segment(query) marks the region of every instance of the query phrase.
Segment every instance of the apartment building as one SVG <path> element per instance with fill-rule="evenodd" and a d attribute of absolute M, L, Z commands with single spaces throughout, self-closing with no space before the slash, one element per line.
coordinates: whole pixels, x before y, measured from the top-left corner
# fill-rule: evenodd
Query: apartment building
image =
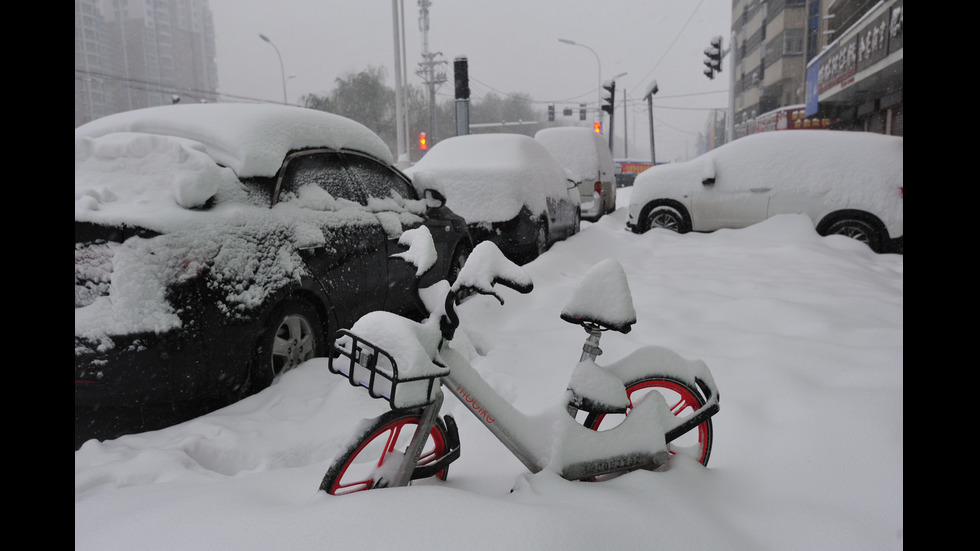
<path fill-rule="evenodd" d="M 75 0 L 75 127 L 107 114 L 139 108 L 182 102 L 216 101 L 218 85 L 213 21 L 207 0 Z"/>

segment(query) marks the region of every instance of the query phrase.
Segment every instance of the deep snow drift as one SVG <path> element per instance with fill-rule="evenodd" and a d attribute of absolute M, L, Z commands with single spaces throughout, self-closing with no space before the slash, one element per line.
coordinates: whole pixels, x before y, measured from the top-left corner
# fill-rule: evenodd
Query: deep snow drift
<path fill-rule="evenodd" d="M 546 471 L 532 475 L 449 396 L 444 407 L 459 421 L 463 456 L 450 467 L 448 481 L 417 481 L 413 486 L 335 497 L 316 491 L 327 466 L 356 422 L 388 407 L 327 370 L 325 359 L 309 361 L 264 391 L 237 404 L 171 428 L 102 442 L 90 441 L 75 453 L 75 550 L 351 549 L 734 549 L 894 549 L 903 548 L 903 255 L 874 255 L 866 246 L 841 236 L 818 237 L 806 216 L 784 215 L 745 229 L 683 235 L 657 230 L 639 236 L 624 230 L 625 211 L 622 207 L 525 266 L 536 288 L 526 296 L 504 289 L 505 305 L 488 296 L 465 302 L 460 313 L 476 358 L 474 365 L 495 388 L 523 411 L 537 412 L 559 400 L 578 357 L 584 332 L 558 318 L 577 282 L 593 265 L 609 257 L 620 261 L 628 277 L 638 321 L 629 335 L 605 334 L 599 364 L 611 363 L 640 345 L 659 344 L 708 364 L 722 393 L 709 467 L 680 458 L 666 472 L 636 472 L 601 483 L 568 482 Z M 620 205 L 628 201 L 629 188 L 621 188 Z"/>

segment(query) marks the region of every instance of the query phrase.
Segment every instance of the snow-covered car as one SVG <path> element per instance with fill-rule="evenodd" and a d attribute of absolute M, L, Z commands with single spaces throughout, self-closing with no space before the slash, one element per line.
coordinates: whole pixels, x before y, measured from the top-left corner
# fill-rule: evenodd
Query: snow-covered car
<path fill-rule="evenodd" d="M 612 212 L 616 209 L 616 192 L 617 188 L 616 173 L 617 166 L 612 157 L 607 143 L 600 134 L 589 128 L 579 127 L 554 127 L 540 130 L 534 136 L 571 175 L 576 182 L 580 196 L 581 216 L 583 220 L 596 222 L 602 215 Z"/>
<path fill-rule="evenodd" d="M 361 315 L 378 309 L 417 316 L 413 290 L 416 267 L 392 256 L 407 249 L 397 242 L 404 231 L 424 226 L 431 230 L 438 254 L 437 262 L 423 277 L 422 285 L 455 275 L 472 246 L 464 220 L 443 205 L 438 194 L 418 188 L 393 166 L 392 152 L 376 134 L 355 121 L 321 111 L 289 106 L 232 103 L 177 105 L 136 110 L 101 118 L 75 129 L 75 376 L 76 444 L 101 430 L 89 415 L 95 410 L 212 400 L 221 406 L 268 386 L 281 373 L 312 357 L 324 355 L 335 331 L 352 325 Z"/>
<path fill-rule="evenodd" d="M 790 130 L 756 134 L 741 138 L 689 161 L 655 166 L 637 176 L 629 205 L 627 228 L 640 234 L 656 227 L 682 232 L 706 232 L 724 228 L 742 228 L 779 214 L 800 213 L 808 215 L 820 235 L 841 234 L 866 242 L 876 252 L 903 252 L 903 138 L 870 133 L 821 130 Z"/>
<path fill-rule="evenodd" d="M 520 264 L 536 258 L 554 243 L 578 232 L 580 227 L 579 195 L 569 175 L 539 142 L 528 136 L 513 134 L 477 134 L 453 137 L 440 141 L 413 166 L 405 171 L 418 186 L 439 191 L 446 197 L 446 205 L 465 219 L 474 242 L 493 241 L 507 257 Z"/>

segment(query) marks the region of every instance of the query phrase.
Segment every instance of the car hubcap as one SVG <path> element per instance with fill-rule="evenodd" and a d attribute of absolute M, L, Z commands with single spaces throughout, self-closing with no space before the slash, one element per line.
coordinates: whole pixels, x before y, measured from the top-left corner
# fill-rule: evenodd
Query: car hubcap
<path fill-rule="evenodd" d="M 860 228 L 853 226 L 846 226 L 841 230 L 840 234 L 866 243 L 868 242 L 868 235 Z"/>
<path fill-rule="evenodd" d="M 678 222 L 676 218 L 672 213 L 664 211 L 655 211 L 650 218 L 650 227 L 652 228 L 657 227 L 667 229 L 673 231 L 678 231 Z"/>
<path fill-rule="evenodd" d="M 277 332 L 273 346 L 272 358 L 274 374 L 278 375 L 295 367 L 314 356 L 315 350 L 315 338 L 308 320 L 302 316 L 294 315 L 284 319 Z"/>

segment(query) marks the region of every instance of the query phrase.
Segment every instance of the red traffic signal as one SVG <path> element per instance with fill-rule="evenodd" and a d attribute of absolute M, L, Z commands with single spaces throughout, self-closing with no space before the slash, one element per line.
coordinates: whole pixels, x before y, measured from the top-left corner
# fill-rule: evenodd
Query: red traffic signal
<path fill-rule="evenodd" d="M 594 131 L 598 133 L 601 133 L 601 122 L 594 122 Z"/>

